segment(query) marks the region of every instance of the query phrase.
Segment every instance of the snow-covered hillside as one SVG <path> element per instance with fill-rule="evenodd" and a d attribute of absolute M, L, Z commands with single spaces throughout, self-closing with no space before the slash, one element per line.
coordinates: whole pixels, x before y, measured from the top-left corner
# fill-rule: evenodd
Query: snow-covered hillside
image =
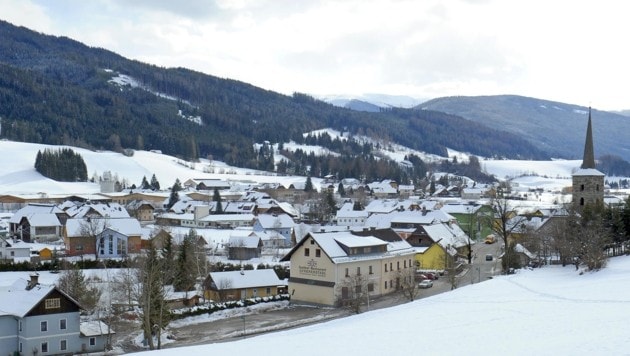
<path fill-rule="evenodd" d="M 267 334 L 238 341 L 150 352 L 149 355 L 205 355 L 228 354 L 246 355 L 255 350 L 264 354 L 279 353 L 293 355 L 411 355 L 415 354 L 440 355 L 616 355 L 627 354 L 628 335 L 627 326 L 630 319 L 630 257 L 611 258 L 608 268 L 598 272 L 580 274 L 572 267 L 551 266 L 530 271 L 526 269 L 515 275 L 504 276 L 391 308 L 377 310 L 346 318 L 282 332 Z"/>
<path fill-rule="evenodd" d="M 109 171 L 120 179 L 139 186 L 143 177 L 151 178 L 154 173 L 163 189 L 171 187 L 177 178 L 182 182 L 191 178 L 221 179 L 228 181 L 267 182 L 279 182 L 287 185 L 296 182 L 303 182 L 306 178 L 294 176 L 278 176 L 268 173 L 226 166 L 223 162 L 203 160 L 194 164 L 182 161 L 172 156 L 146 151 L 136 151 L 132 157 L 128 157 L 122 154 L 109 151 L 91 151 L 85 149 L 70 147 L 82 156 L 86 164 L 89 178 L 95 175 L 102 176 L 105 171 Z M 34 166 L 36 155 L 39 150 L 61 148 L 59 146 L 16 142 L 1 140 L 0 145 L 0 167 L 0 194 L 85 194 L 98 193 L 100 189 L 97 183 L 69 183 L 57 182 L 44 177 L 34 170 Z M 313 185 L 318 186 L 319 180 L 313 178 Z"/>
<path fill-rule="evenodd" d="M 139 186 L 143 177 L 151 178 L 154 173 L 163 189 L 172 186 L 176 179 L 183 181 L 192 178 L 220 179 L 233 182 L 280 183 L 287 185 L 296 182 L 304 182 L 306 177 L 296 176 L 279 176 L 275 174 L 228 166 L 224 162 L 203 160 L 197 163 L 186 162 L 171 156 L 149 151 L 136 151 L 132 157 L 109 151 L 94 151 L 78 148 L 71 148 L 81 155 L 86 163 L 89 177 L 102 176 L 105 171 L 109 171 L 121 181 Z M 0 157 L 0 194 L 89 194 L 99 192 L 99 185 L 92 183 L 66 183 L 53 181 L 42 176 L 34 169 L 35 156 L 39 150 L 60 148 L 59 146 L 25 143 L 2 140 L 0 144 L 0 151 L 4 153 Z M 543 161 L 484 160 L 480 161 L 485 170 L 499 179 L 512 178 L 515 183 L 530 188 L 542 188 L 546 190 L 557 190 L 571 185 L 570 180 L 572 170 L 580 166 L 580 161 L 567 161 L 563 160 Z M 381 154 L 401 162 L 406 154 L 414 153 L 428 161 L 448 158 L 429 155 L 400 146 L 391 144 L 380 149 Z M 324 154 L 326 150 L 318 146 L 307 146 L 288 143 L 284 147 L 293 151 L 298 148 L 318 154 Z M 467 154 L 451 151 L 449 155 L 457 155 L 459 161 L 465 160 Z M 334 138 L 342 135 L 337 132 L 326 131 Z M 317 189 L 322 180 L 314 178 L 313 183 Z"/>

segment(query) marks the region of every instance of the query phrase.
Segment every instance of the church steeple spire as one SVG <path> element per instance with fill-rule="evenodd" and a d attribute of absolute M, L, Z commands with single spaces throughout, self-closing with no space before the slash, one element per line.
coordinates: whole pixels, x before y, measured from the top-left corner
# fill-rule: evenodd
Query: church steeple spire
<path fill-rule="evenodd" d="M 589 113 L 587 131 L 586 140 L 584 150 L 583 161 L 581 167 L 583 169 L 589 169 L 587 168 L 595 169 L 595 164 L 594 153 L 592 132 L 591 115 L 591 109 L 589 106 Z"/>

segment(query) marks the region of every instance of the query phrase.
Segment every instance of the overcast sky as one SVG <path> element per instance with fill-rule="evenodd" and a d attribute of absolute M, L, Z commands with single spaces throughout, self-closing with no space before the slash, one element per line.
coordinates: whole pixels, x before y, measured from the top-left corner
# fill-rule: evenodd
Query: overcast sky
<path fill-rule="evenodd" d="M 89 45 L 109 49 L 126 57 L 166 67 L 185 67 L 220 77 L 240 80 L 267 89 L 286 94 L 301 92 L 318 96 L 336 94 L 357 96 L 368 93 L 405 95 L 421 99 L 455 95 L 516 94 L 609 110 L 630 109 L 630 1 L 535 0 L 514 1 L 504 0 L 391 0 L 387 1 L 353 0 L 185 0 L 1 0 L 0 19 L 48 34 L 67 36 Z"/>

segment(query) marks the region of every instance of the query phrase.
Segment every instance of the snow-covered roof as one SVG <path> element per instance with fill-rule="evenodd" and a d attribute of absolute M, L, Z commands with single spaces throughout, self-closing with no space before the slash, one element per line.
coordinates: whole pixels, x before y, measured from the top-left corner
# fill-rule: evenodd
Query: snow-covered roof
<path fill-rule="evenodd" d="M 363 210 L 338 210 L 336 214 L 337 219 L 338 218 L 367 218 L 368 216 L 368 212 Z"/>
<path fill-rule="evenodd" d="M 97 336 L 111 334 L 115 334 L 114 330 L 110 329 L 108 325 L 103 322 L 99 320 L 93 320 L 89 321 L 84 321 L 80 323 L 80 332 L 82 336 L 87 337 Z"/>
<path fill-rule="evenodd" d="M 596 169 L 590 168 L 581 168 L 577 170 L 571 175 L 576 176 L 605 176 L 605 174 Z"/>
<path fill-rule="evenodd" d="M 273 269 L 261 269 L 257 270 L 228 271 L 222 272 L 211 272 L 210 276 L 218 289 L 224 288 L 227 289 L 239 289 L 261 287 L 286 285 L 286 281 L 280 280 Z M 229 281 L 229 283 L 221 283 L 221 281 Z"/>
<path fill-rule="evenodd" d="M 468 244 L 468 237 L 458 225 L 454 224 L 450 226 L 447 224 L 439 223 L 437 224 L 423 226 L 423 228 L 431 238 L 434 241 L 438 243 L 443 247 L 446 248 L 449 246 L 457 248 L 462 247 Z"/>
<path fill-rule="evenodd" d="M 254 248 L 258 248 L 261 241 L 260 237 L 259 237 L 251 234 L 247 236 L 235 236 L 233 235 L 229 237 L 229 245 L 232 247 Z"/>
<path fill-rule="evenodd" d="M 20 278 L 11 285 L 9 286 L 0 286 L 0 315 L 9 315 L 23 317 L 55 288 L 54 285 L 47 285 L 39 284 L 28 290 L 27 289 L 29 281 Z"/>
<path fill-rule="evenodd" d="M 421 224 L 423 225 L 430 224 L 434 221 L 436 221 L 436 213 L 432 211 L 429 211 L 424 214 L 418 211 L 404 211 L 402 212 L 396 212 L 389 214 L 391 217 L 390 219 L 391 223 L 404 223 Z"/>
<path fill-rule="evenodd" d="M 526 255 L 527 257 L 531 259 L 535 259 L 536 257 L 536 255 L 535 255 L 529 251 L 529 250 L 519 243 L 515 245 L 514 250 L 514 251 L 518 253 L 522 253 Z"/>
<path fill-rule="evenodd" d="M 360 247 L 381 246 L 388 243 L 378 238 L 371 236 L 358 236 L 350 234 L 341 234 L 334 239 L 339 243 L 347 247 L 352 248 Z"/>
<path fill-rule="evenodd" d="M 229 221 L 246 222 L 250 222 L 254 220 L 255 216 L 252 214 L 216 214 L 212 215 L 208 215 L 198 220 L 200 221 L 207 222 L 218 222 Z M 188 215 L 187 213 L 182 215 Z"/>
<path fill-rule="evenodd" d="M 17 211 L 11 218 L 8 222 L 16 224 L 21 221 L 23 217 L 27 216 L 31 216 L 37 214 L 50 214 L 63 213 L 63 211 L 53 204 L 41 204 L 31 203 Z"/>
<path fill-rule="evenodd" d="M 62 226 L 60 222 L 56 215 L 51 213 L 38 213 L 27 216 L 27 218 L 31 226 L 36 227 L 58 226 Z"/>
<path fill-rule="evenodd" d="M 295 223 L 289 215 L 285 214 L 272 215 L 268 214 L 260 214 L 257 218 L 260 225 L 265 229 L 293 228 Z"/>
<path fill-rule="evenodd" d="M 194 214 L 192 213 L 186 213 L 182 214 L 174 213 L 163 213 L 158 216 L 158 217 L 163 219 L 180 220 L 184 220 L 193 221 L 194 219 Z"/>
<path fill-rule="evenodd" d="M 445 204 L 440 210 L 447 213 L 452 214 L 474 214 L 483 206 L 479 204 L 475 204 L 451 203 L 449 204 Z"/>
<path fill-rule="evenodd" d="M 130 217 L 127 211 L 124 207 L 117 203 L 84 203 L 86 204 L 76 205 L 66 209 L 66 213 L 70 216 L 77 218 L 82 218 L 89 215 L 94 213 L 100 215 L 101 217 L 118 218 L 126 218 Z"/>
<path fill-rule="evenodd" d="M 82 232 L 89 224 L 94 224 L 95 229 L 92 229 L 96 232 L 100 232 L 103 229 L 110 229 L 112 230 L 128 236 L 135 235 L 142 236 L 142 229 L 138 220 L 134 218 L 108 219 L 98 219 L 92 218 L 89 223 L 84 219 L 68 219 L 66 223 L 66 231 L 68 237 L 78 237 L 83 235 Z"/>
<path fill-rule="evenodd" d="M 374 200 L 369 203 L 364 209 L 370 214 L 380 214 L 389 213 L 398 209 L 401 207 L 404 208 L 404 204 L 397 200 L 381 199 L 383 200 Z"/>

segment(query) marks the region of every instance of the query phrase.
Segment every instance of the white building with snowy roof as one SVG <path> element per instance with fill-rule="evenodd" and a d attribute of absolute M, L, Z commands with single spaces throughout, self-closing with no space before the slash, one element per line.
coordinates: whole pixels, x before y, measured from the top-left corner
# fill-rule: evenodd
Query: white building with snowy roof
<path fill-rule="evenodd" d="M 289 292 L 292 302 L 333 306 L 350 299 L 358 293 L 364 293 L 366 298 L 377 297 L 397 291 L 406 283 L 413 283 L 414 262 L 414 249 L 391 230 L 370 230 L 363 232 L 308 233 L 281 261 L 291 261 L 291 276 L 289 280 Z"/>

